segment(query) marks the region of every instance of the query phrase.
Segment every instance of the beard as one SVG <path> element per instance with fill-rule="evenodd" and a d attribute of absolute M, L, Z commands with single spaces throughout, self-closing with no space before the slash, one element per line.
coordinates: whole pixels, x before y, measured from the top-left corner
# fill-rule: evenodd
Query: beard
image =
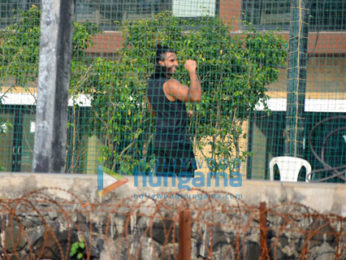
<path fill-rule="evenodd" d="M 171 77 L 173 73 L 170 72 L 168 67 L 159 65 L 158 63 L 155 67 L 155 71 L 153 75 L 151 76 L 155 78 L 164 77 Z"/>

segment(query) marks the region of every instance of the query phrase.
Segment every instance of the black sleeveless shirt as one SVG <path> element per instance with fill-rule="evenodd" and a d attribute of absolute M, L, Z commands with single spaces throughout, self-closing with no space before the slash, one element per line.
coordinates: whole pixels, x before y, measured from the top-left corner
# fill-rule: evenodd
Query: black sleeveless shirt
<path fill-rule="evenodd" d="M 188 115 L 186 109 L 185 103 L 179 100 L 173 101 L 168 100 L 163 91 L 163 84 L 169 79 L 163 75 L 158 77 L 153 77 L 149 79 L 147 89 L 147 96 L 150 102 L 152 108 L 156 115 L 155 147 L 160 148 L 164 148 L 168 149 L 177 147 L 182 144 L 186 144 L 190 143 L 190 139 L 188 131 Z"/>

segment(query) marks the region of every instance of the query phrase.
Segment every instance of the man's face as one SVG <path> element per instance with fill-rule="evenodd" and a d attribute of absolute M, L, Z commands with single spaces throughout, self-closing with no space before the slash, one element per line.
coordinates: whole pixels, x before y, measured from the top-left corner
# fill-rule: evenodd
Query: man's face
<path fill-rule="evenodd" d="M 163 61 L 159 61 L 159 64 L 162 66 L 167 68 L 167 72 L 170 74 L 174 74 L 178 65 L 177 57 L 175 53 L 173 52 L 166 52 L 165 55 L 165 59 Z"/>

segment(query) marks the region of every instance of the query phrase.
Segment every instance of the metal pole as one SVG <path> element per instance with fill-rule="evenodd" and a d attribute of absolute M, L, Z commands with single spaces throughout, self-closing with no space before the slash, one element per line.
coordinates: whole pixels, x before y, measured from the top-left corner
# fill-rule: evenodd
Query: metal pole
<path fill-rule="evenodd" d="M 309 11 L 307 8 L 307 0 L 292 0 L 291 9 L 290 35 L 289 44 L 289 58 L 287 98 L 286 120 L 285 139 L 285 156 L 303 157 L 304 127 L 304 110 L 305 100 L 306 78 L 307 53 L 308 41 L 308 23 Z"/>
<path fill-rule="evenodd" d="M 68 91 L 70 79 L 70 62 L 72 50 L 72 27 L 74 2 L 70 0 L 42 0 L 41 29 L 39 70 L 38 89 L 38 95 L 36 111 L 35 143 L 34 147 L 33 172 L 64 172 L 67 134 L 68 96 Z"/>
<path fill-rule="evenodd" d="M 192 228 L 191 211 L 188 209 L 184 209 L 184 210 L 180 212 L 179 219 L 179 230 L 178 234 L 179 254 L 179 260 L 190 260 L 191 258 L 191 242 Z"/>
<path fill-rule="evenodd" d="M 267 213 L 266 204 L 265 202 L 261 202 L 260 205 L 260 248 L 260 260 L 268 259 L 269 257 L 269 255 L 267 243 Z"/>

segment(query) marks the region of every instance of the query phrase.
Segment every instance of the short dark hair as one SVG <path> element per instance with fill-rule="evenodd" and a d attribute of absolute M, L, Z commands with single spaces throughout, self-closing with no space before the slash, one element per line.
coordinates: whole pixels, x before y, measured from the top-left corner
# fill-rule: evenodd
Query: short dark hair
<path fill-rule="evenodd" d="M 175 53 L 176 51 L 171 48 L 170 48 L 166 46 L 162 46 L 161 44 L 157 44 L 156 48 L 156 52 L 155 63 L 156 65 L 159 61 L 163 61 L 165 57 L 165 55 L 167 52 L 171 52 Z"/>

